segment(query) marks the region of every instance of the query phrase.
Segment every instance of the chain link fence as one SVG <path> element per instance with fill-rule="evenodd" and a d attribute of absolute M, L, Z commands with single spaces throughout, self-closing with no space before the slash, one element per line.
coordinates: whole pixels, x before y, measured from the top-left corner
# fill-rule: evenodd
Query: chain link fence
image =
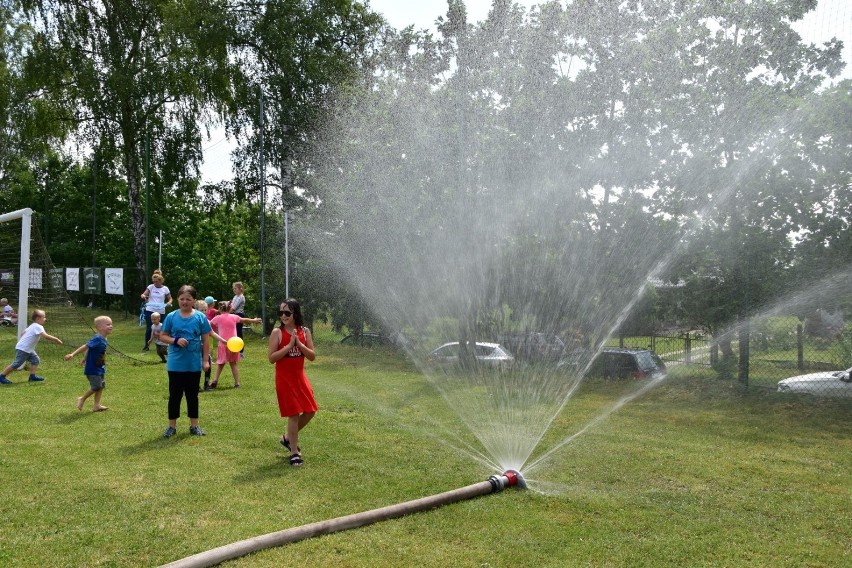
<path fill-rule="evenodd" d="M 612 340 L 620 346 L 654 350 L 669 366 L 692 365 L 712 368 L 720 379 L 738 381 L 747 386 L 778 391 L 784 393 L 803 393 L 817 396 L 852 397 L 852 329 L 831 330 L 827 333 L 806 332 L 806 325 L 793 316 L 745 323 L 732 332 L 716 337 L 694 330 L 675 333 L 622 337 Z"/>

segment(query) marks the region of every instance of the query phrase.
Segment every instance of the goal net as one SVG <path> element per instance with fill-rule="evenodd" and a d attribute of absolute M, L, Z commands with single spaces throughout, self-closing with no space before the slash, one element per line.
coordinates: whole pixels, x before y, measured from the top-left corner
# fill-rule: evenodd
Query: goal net
<path fill-rule="evenodd" d="M 85 269 L 56 268 L 51 260 L 34 219 L 32 209 L 23 209 L 15 212 L 0 214 L 0 299 L 0 304 L 7 304 L 12 307 L 13 313 L 0 311 L 0 358 L 13 359 L 14 347 L 19 337 L 31 322 L 31 315 L 34 309 L 44 310 L 47 317 L 45 328 L 48 334 L 62 339 L 64 346 L 45 341 L 39 342 L 38 351 L 41 356 L 57 357 L 70 352 L 90 339 L 94 333 L 93 318 L 102 314 L 86 308 L 81 302 L 85 302 L 85 296 L 78 291 L 84 288 Z M 155 362 L 125 354 L 110 341 L 110 353 L 141 363 Z"/>

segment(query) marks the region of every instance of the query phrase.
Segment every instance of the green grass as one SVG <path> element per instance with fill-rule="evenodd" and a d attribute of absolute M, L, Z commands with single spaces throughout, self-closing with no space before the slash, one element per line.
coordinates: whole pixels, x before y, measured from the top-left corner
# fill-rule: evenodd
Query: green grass
<path fill-rule="evenodd" d="M 227 369 L 217 391 L 201 394 L 201 422 L 208 436 L 189 438 L 185 416 L 179 420 L 179 435 L 168 441 L 160 437 L 166 423 L 167 380 L 163 365 L 137 365 L 115 357 L 109 361 L 104 413 L 77 412 L 73 402 L 88 386 L 79 366 L 60 359 L 68 349 L 41 344 L 43 384 L 28 384 L 22 371 L 11 376 L 17 384 L 2 388 L 0 471 L 0 566 L 156 566 L 207 549 L 270 532 L 402 502 L 482 481 L 491 473 L 453 450 L 423 424 L 457 421 L 412 365 L 390 351 L 345 348 L 329 330 L 317 329 L 318 359 L 307 366 L 321 409 L 301 440 L 307 465 L 291 469 L 277 440 L 285 427 L 275 404 L 272 366 L 266 362 L 264 341 L 251 339 L 241 368 L 243 389 L 233 390 Z M 629 403 L 556 453 L 545 468 L 531 474 L 530 484 L 547 492 L 510 490 L 394 520 L 268 550 L 230 562 L 226 566 L 265 567 L 288 565 L 351 567 L 400 566 L 438 567 L 595 566 L 840 566 L 852 563 L 852 403 L 741 391 L 733 384 L 675 368 L 662 386 Z M 624 383 L 590 381 L 580 389 L 545 436 L 544 449 L 578 430 L 629 387 Z M 132 321 L 118 319 L 111 343 L 136 355 L 143 331 Z"/>

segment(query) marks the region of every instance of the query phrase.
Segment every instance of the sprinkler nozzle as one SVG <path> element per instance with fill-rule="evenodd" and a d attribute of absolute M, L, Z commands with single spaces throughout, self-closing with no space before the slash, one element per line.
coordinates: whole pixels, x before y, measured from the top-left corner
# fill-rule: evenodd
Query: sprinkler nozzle
<path fill-rule="evenodd" d="M 489 477 L 488 481 L 491 485 L 492 492 L 497 492 L 509 487 L 517 485 L 522 488 L 527 487 L 521 474 L 514 470 L 508 470 L 500 476 L 494 475 Z"/>
<path fill-rule="evenodd" d="M 518 472 L 514 470 L 508 470 L 502 474 L 507 478 L 508 482 L 508 486 L 514 486 L 516 485 L 521 488 L 525 488 L 526 484 L 522 475 Z"/>

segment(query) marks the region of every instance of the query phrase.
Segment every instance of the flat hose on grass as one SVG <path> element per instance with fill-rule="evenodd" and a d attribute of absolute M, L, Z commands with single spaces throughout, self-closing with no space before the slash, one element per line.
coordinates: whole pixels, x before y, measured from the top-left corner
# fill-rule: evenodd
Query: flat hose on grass
<path fill-rule="evenodd" d="M 439 507 L 448 504 L 500 491 L 507 487 L 523 483 L 522 477 L 516 472 L 510 470 L 499 476 L 491 476 L 488 480 L 439 494 L 381 508 L 309 524 L 262 535 L 205 551 L 164 565 L 160 568 L 201 568 L 211 566 L 261 550 L 327 534 L 338 532 Z"/>

